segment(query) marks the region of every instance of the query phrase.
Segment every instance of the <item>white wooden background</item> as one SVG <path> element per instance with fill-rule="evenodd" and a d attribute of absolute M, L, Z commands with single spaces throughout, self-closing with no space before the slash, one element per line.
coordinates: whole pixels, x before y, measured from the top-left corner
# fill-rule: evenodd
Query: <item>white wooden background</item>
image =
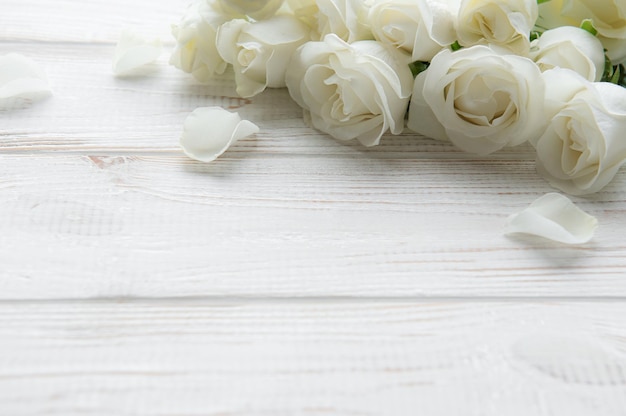
<path fill-rule="evenodd" d="M 375 149 L 340 143 L 306 127 L 286 91 L 269 91 L 250 100 L 239 99 L 228 79 L 203 87 L 166 63 L 172 46 L 168 27 L 181 16 L 187 0 L 0 0 L 0 54 L 19 52 L 36 60 L 46 69 L 55 95 L 51 99 L 0 113 L 0 415 L 322 416 L 417 415 L 626 415 L 626 172 L 622 171 L 607 189 L 589 198 L 573 198 L 579 206 L 600 219 L 595 239 L 582 246 L 570 247 L 529 238 L 511 238 L 501 235 L 504 219 L 552 189 L 535 172 L 532 150 L 524 145 L 483 159 L 465 155 L 448 145 L 409 134 L 387 138 Z M 244 140 L 211 165 L 186 159 L 177 146 L 183 120 L 196 106 L 219 105 L 236 110 L 262 128 L 257 137 Z M 115 80 L 109 66 L 119 31 L 129 25 L 167 40 L 163 57 L 147 77 Z"/>

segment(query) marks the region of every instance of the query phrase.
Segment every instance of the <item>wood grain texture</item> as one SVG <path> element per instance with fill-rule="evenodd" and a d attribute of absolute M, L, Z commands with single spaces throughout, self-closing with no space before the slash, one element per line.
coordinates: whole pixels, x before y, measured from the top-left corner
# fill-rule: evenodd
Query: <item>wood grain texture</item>
<path fill-rule="evenodd" d="M 390 415 L 531 415 L 536 416 L 623 415 L 626 408 L 626 307 L 622 304 L 587 303 L 563 304 L 522 303 L 318 304 L 234 304 L 210 305 L 157 301 L 150 303 L 97 303 L 1 304 L 0 313 L 0 413 L 13 416 L 41 414 L 129 416 L 142 415 Z"/>
<path fill-rule="evenodd" d="M 592 242 L 575 248 L 529 238 L 507 238 L 501 234 L 504 219 L 552 189 L 535 173 L 533 148 L 521 145 L 479 160 L 446 144 L 407 132 L 397 137 L 385 136 L 380 146 L 368 149 L 353 143 L 340 143 L 306 126 L 286 90 L 273 90 L 249 100 L 236 97 L 230 74 L 203 86 L 166 63 L 172 44 L 168 26 L 179 19 L 188 0 L 98 0 L 88 1 L 3 0 L 0 9 L 0 54 L 19 51 L 44 66 L 55 94 L 50 99 L 0 112 L 0 415 L 207 416 L 405 416 L 414 415 L 505 416 L 625 416 L 626 405 L 626 174 L 623 170 L 605 191 L 574 202 L 599 219 L 600 226 Z M 196 163 L 183 156 L 178 146 L 183 120 L 194 108 L 215 104 L 233 110 L 262 127 L 258 136 L 242 140 L 213 164 Z M 122 79 L 111 76 L 111 59 L 119 31 L 128 25 L 166 40 L 165 52 L 146 76 Z"/>
<path fill-rule="evenodd" d="M 115 43 L 121 29 L 125 27 L 137 27 L 160 36 L 165 40 L 170 40 L 170 26 L 179 20 L 190 0 L 180 0 L 155 1 L 149 0 L 92 0 L 88 2 L 78 2 L 70 0 L 56 0 L 52 2 L 44 0 L 2 0 L 0 18 L 0 41 L 4 40 L 35 43 L 40 42 L 47 44 L 63 42 L 80 43 L 94 42 L 99 43 Z"/>
<path fill-rule="evenodd" d="M 1 299 L 39 298 L 212 296 L 216 295 L 263 296 L 626 296 L 626 251 L 622 232 L 626 228 L 625 177 L 622 173 L 607 190 L 588 199 L 577 199 L 579 206 L 598 218 L 601 225 L 591 243 L 571 248 L 539 239 L 506 237 L 501 233 L 505 218 L 551 189 L 536 175 L 532 161 L 424 160 L 353 158 L 265 157 L 250 150 L 250 155 L 230 154 L 212 164 L 195 163 L 184 157 L 18 155 L 0 156 L 0 227 Z"/>

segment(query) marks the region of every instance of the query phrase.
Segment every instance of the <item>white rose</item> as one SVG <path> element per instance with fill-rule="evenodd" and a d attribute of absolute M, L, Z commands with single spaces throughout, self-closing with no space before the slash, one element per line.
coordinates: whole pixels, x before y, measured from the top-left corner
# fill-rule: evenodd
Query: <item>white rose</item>
<path fill-rule="evenodd" d="M 484 155 L 508 146 L 518 145 L 539 134 L 547 122 L 543 113 L 544 93 L 544 83 L 539 69 L 533 61 L 527 58 L 514 55 L 500 55 L 491 48 L 479 45 L 454 52 L 444 50 L 434 57 L 428 69 L 416 77 L 408 118 L 408 127 L 417 132 L 436 139 L 449 140 L 462 149 L 469 152 Z"/>
<path fill-rule="evenodd" d="M 395 49 L 375 41 L 358 41 L 350 45 L 332 34 L 326 36 L 323 41 L 306 43 L 295 53 L 288 70 L 286 80 L 290 95 L 305 111 L 305 118 L 309 118 L 314 127 L 331 135 L 340 140 L 358 139 L 363 145 L 370 146 L 378 144 L 381 137 L 389 128 L 393 134 L 399 134 L 404 128 L 404 118 L 410 95 L 413 78 L 408 66 L 409 57 Z"/>
<path fill-rule="evenodd" d="M 626 38 L 621 38 L 621 39 L 598 36 L 607 52 L 606 53 L 611 60 L 614 65 L 626 63 Z"/>
<path fill-rule="evenodd" d="M 626 61 L 626 1 L 622 0 L 551 0 L 539 6 L 539 17 L 536 24 L 539 29 L 548 29 L 566 25 L 575 26 L 580 26 L 583 21 L 587 19 L 591 20 L 593 27 L 597 30 L 599 39 L 607 50 L 607 54 L 614 64 Z"/>
<path fill-rule="evenodd" d="M 538 65 L 543 72 L 556 67 L 567 68 L 573 70 L 590 81 L 599 81 L 604 71 L 605 61 L 603 46 L 597 38 L 585 30 L 570 26 L 563 26 L 544 32 L 539 39 L 532 42 L 530 56 Z"/>
<path fill-rule="evenodd" d="M 543 176 L 554 186 L 570 194 L 579 195 L 597 192 L 610 182 L 626 159 L 626 141 L 623 136 L 626 129 L 626 89 L 611 83 L 595 83 L 589 82 L 571 70 L 555 69 L 544 73 L 550 99 L 546 101 L 546 109 L 549 115 L 554 115 L 543 135 L 531 141 L 537 151 L 537 166 L 539 173 Z"/>
<path fill-rule="evenodd" d="M 217 36 L 217 47 L 224 60 L 233 65 L 238 94 L 244 97 L 251 97 L 263 91 L 266 87 L 277 88 L 285 87 L 285 72 L 292 54 L 299 46 L 309 40 L 309 28 L 296 18 L 288 16 L 274 16 L 273 18 L 252 23 L 242 19 L 235 19 L 221 26 Z"/>
<path fill-rule="evenodd" d="M 273 16 L 283 3 L 283 0 L 218 0 L 223 10 L 228 13 L 234 15 L 245 15 L 257 20 L 267 19 Z"/>
<path fill-rule="evenodd" d="M 303 22 L 312 29 L 311 40 L 319 40 L 320 38 L 318 31 L 318 16 L 319 10 L 317 6 L 316 0 L 286 0 L 287 8 L 291 14 Z"/>
<path fill-rule="evenodd" d="M 367 23 L 367 18 L 370 5 L 367 0 L 317 0 L 318 14 L 318 32 L 322 38 L 331 33 L 336 35 L 343 40 L 349 43 L 359 40 L 373 39 L 373 35 Z"/>
<path fill-rule="evenodd" d="M 519 55 L 528 55 L 530 43 L 529 38 L 530 33 L 535 24 L 538 14 L 537 0 L 462 0 L 458 13 L 457 30 L 459 43 L 464 46 L 470 46 L 480 44 L 486 45 L 490 44 L 504 47 Z"/>
<path fill-rule="evenodd" d="M 374 4 L 370 10 L 368 16 L 369 23 L 375 39 L 381 42 L 389 44 L 412 55 L 412 61 L 430 61 L 441 49 L 454 43 L 456 39 L 456 34 L 454 26 L 454 19 L 447 3 L 443 0 L 383 0 Z"/>
<path fill-rule="evenodd" d="M 199 81 L 206 82 L 216 75 L 224 73 L 227 64 L 218 53 L 215 43 L 217 30 L 220 25 L 230 19 L 215 5 L 205 0 L 199 0 L 191 4 L 178 25 L 172 25 L 172 32 L 177 42 L 170 59 L 170 63 L 180 69 L 191 74 Z"/>
<path fill-rule="evenodd" d="M 541 31 L 544 30 L 551 29 L 562 26 L 579 26 L 582 20 L 571 16 L 567 16 L 562 10 L 566 5 L 571 3 L 571 0 L 550 0 L 538 5 L 538 17 L 536 23 L 536 28 Z"/>

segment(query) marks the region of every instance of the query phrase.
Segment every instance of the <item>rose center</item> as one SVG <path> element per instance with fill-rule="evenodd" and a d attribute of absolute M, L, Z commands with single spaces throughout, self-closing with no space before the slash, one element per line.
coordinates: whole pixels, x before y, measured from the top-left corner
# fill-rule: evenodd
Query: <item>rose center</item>
<path fill-rule="evenodd" d="M 359 115 L 370 114 L 370 112 L 356 92 L 355 88 L 352 84 L 351 79 L 344 79 L 336 73 L 325 79 L 324 84 L 335 87 L 334 93 L 328 98 L 331 103 L 331 114 L 332 118 L 341 121 L 347 121 Z"/>
<path fill-rule="evenodd" d="M 515 117 L 517 113 L 517 107 L 511 97 L 509 92 L 502 90 L 492 91 L 483 77 L 472 78 L 469 82 L 461 76 L 454 101 L 454 107 L 456 112 L 459 117 L 468 122 L 478 126 L 493 127 L 503 126 L 511 122 Z"/>
<path fill-rule="evenodd" d="M 405 40 L 405 32 L 399 28 L 395 26 L 390 25 L 386 25 L 383 29 L 383 33 L 387 36 L 388 39 L 394 46 L 399 47 L 404 46 Z"/>
<path fill-rule="evenodd" d="M 254 46 L 243 46 L 240 50 L 237 56 L 237 60 L 240 65 L 244 68 L 249 67 L 256 58 L 258 54 L 258 48 Z"/>
<path fill-rule="evenodd" d="M 586 146 L 585 131 L 585 127 L 577 120 L 573 118 L 568 118 L 566 125 L 566 129 L 567 135 L 560 138 L 563 142 L 561 158 L 562 169 L 569 175 L 579 174 L 585 172 L 597 164 L 593 160 L 593 156 L 588 146 Z"/>
<path fill-rule="evenodd" d="M 507 24 L 509 20 L 507 15 L 498 7 L 486 7 L 481 10 L 476 12 L 473 18 L 474 25 L 478 28 L 477 33 L 483 36 L 487 39 L 503 40 L 511 38 L 511 25 Z"/>

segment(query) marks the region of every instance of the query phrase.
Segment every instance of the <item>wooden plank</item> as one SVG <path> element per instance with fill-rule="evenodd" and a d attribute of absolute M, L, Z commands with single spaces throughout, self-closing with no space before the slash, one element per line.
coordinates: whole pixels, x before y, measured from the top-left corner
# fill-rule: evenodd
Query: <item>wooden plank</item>
<path fill-rule="evenodd" d="M 0 308 L 0 412 L 7 415 L 264 415 L 455 415 L 532 415 L 537 416 L 622 415 L 626 406 L 626 305 L 617 303 L 439 303 L 237 304 L 186 304 L 158 301 L 150 303 L 3 303 Z"/>
<path fill-rule="evenodd" d="M 451 144 L 428 139 L 408 131 L 400 136 L 385 135 L 380 146 L 368 149 L 354 142 L 346 144 L 335 141 L 328 136 L 305 126 L 300 108 L 292 102 L 286 89 L 269 90 L 251 99 L 238 98 L 234 90 L 231 74 L 214 81 L 211 85 L 199 85 L 188 75 L 167 64 L 168 52 L 164 53 L 149 76 L 127 79 L 113 78 L 111 70 L 112 45 L 78 44 L 51 44 L 44 47 L 34 43 L 9 43 L 0 43 L 0 54 L 18 51 L 36 60 L 46 69 L 54 94 L 49 100 L 33 104 L 24 103 L 23 108 L 10 111 L 0 111 L 0 152 L 68 151 L 90 154 L 97 152 L 179 152 L 178 143 L 185 117 L 197 107 L 216 105 L 235 111 L 260 126 L 261 131 L 249 146 L 254 146 L 255 153 L 316 156 L 350 155 L 354 157 L 369 157 L 426 158 L 473 158 L 455 149 Z M 527 145 L 504 150 L 493 155 L 491 159 L 534 159 L 534 151 Z"/>
<path fill-rule="evenodd" d="M 114 47 L 110 45 L 48 45 L 44 48 L 36 44 L 13 44 L 3 44 L 0 53 L 18 51 L 35 60 L 46 70 L 54 95 L 45 101 L 32 104 L 25 102 L 22 108 L 0 112 L 2 123 L 0 134 L 0 148 L 4 151 L 22 151 L 99 149 L 138 150 L 178 150 L 178 143 L 184 119 L 193 109 L 201 106 L 218 105 L 234 110 L 250 102 L 237 97 L 228 76 L 211 86 L 201 86 L 194 83 L 188 75 L 167 64 L 167 57 L 164 53 L 149 76 L 134 78 L 115 78 L 110 70 Z M 284 108 L 288 95 L 271 100 Z M 296 119 L 300 115 L 292 110 L 291 120 Z"/>
<path fill-rule="evenodd" d="M 170 25 L 177 22 L 183 14 L 187 5 L 192 0 L 173 0 L 161 1 L 139 0 L 128 1 L 120 0 L 92 0 L 88 2 L 78 2 L 70 0 L 55 0 L 53 5 L 47 0 L 30 0 L 26 2 L 19 0 L 3 0 L 0 18 L 0 41 L 6 40 L 54 42 L 100 42 L 115 43 L 121 29 L 125 27 L 136 27 L 161 35 L 165 41 L 170 39 Z"/>
<path fill-rule="evenodd" d="M 594 239 L 586 245 L 571 247 L 536 239 L 511 238 L 501 235 L 504 219 L 552 188 L 536 175 L 533 162 L 517 161 L 375 159 L 346 157 L 320 158 L 255 155 L 252 148 L 247 155 L 230 154 L 212 164 L 200 164 L 183 157 L 0 155 L 0 299 L 84 298 L 89 297 L 246 296 L 626 296 L 626 248 L 623 237 L 626 226 L 626 176 L 623 171 L 608 189 L 587 199 L 574 198 L 580 207 L 599 218 L 600 226 Z"/>

